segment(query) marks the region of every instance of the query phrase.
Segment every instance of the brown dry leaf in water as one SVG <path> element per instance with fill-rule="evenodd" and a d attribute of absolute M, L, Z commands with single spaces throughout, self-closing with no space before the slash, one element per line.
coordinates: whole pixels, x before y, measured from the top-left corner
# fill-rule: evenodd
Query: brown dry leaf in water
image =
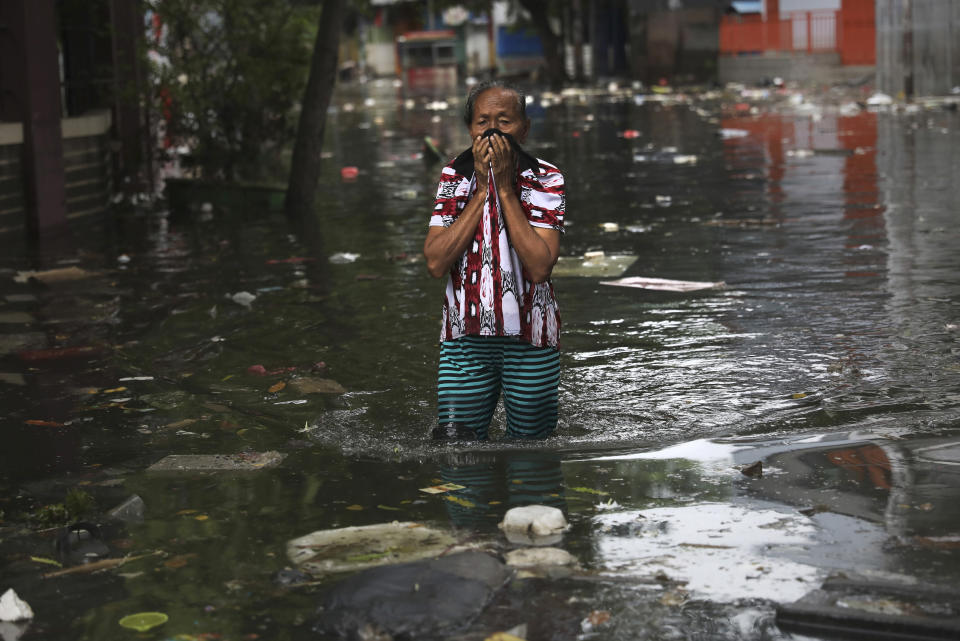
<path fill-rule="evenodd" d="M 286 387 L 286 382 L 280 381 L 270 387 L 268 390 L 269 393 L 276 393 L 282 390 Z"/>
<path fill-rule="evenodd" d="M 163 564 L 166 567 L 172 569 L 177 569 L 186 566 L 190 559 L 198 555 L 194 553 L 189 553 L 187 554 L 177 555 L 166 560 Z"/>
<path fill-rule="evenodd" d="M 611 615 L 609 611 L 601 610 L 594 610 L 588 615 L 587 620 L 594 626 L 602 625 L 610 621 Z"/>

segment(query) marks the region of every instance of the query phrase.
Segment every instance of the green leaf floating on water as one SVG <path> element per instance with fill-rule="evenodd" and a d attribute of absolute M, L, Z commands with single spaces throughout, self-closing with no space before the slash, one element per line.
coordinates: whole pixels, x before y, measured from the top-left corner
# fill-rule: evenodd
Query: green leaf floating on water
<path fill-rule="evenodd" d="M 455 496 L 448 495 L 444 497 L 449 501 L 470 509 L 476 508 L 477 507 L 475 503 L 467 499 Z"/>
<path fill-rule="evenodd" d="M 119 622 L 121 626 L 141 632 L 143 632 L 167 622 L 168 615 L 158 612 L 141 612 L 123 617 Z"/>
<path fill-rule="evenodd" d="M 602 496 L 606 496 L 610 494 L 605 491 L 584 487 L 573 487 L 569 489 L 575 492 L 591 494 Z"/>

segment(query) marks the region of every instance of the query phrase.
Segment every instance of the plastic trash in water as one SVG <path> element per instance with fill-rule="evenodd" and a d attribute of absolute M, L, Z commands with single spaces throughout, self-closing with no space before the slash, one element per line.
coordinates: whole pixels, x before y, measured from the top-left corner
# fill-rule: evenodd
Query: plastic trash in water
<path fill-rule="evenodd" d="M 34 618 L 34 614 L 31 607 L 26 602 L 22 600 L 11 587 L 0 598 L 0 621 L 9 622 L 13 622 L 26 620 Z"/>
<path fill-rule="evenodd" d="M 868 106 L 888 106 L 894 103 L 891 96 L 881 92 L 877 92 L 872 95 L 865 101 Z"/>
<path fill-rule="evenodd" d="M 748 131 L 741 129 L 726 128 L 722 128 L 719 133 L 721 138 L 726 139 L 730 139 L 746 137 L 749 133 Z"/>
<path fill-rule="evenodd" d="M 607 255 L 602 251 L 592 251 L 580 256 L 560 256 L 551 274 L 557 277 L 611 277 L 615 278 L 621 276 L 637 259 L 637 255 Z"/>
<path fill-rule="evenodd" d="M 708 289 L 721 289 L 725 287 L 725 283 L 719 282 L 686 281 L 646 277 L 627 277 L 612 281 L 601 281 L 600 285 L 609 285 L 663 291 L 684 292 Z"/>
<path fill-rule="evenodd" d="M 249 292 L 245 291 L 241 291 L 231 295 L 227 295 L 232 301 L 245 307 L 250 307 L 257 297 Z"/>
<path fill-rule="evenodd" d="M 329 262 L 336 264 L 342 264 L 353 263 L 359 258 L 360 254 L 347 252 L 339 252 L 329 256 Z"/>
<path fill-rule="evenodd" d="M 357 167 L 353 166 L 346 166 L 341 169 L 341 178 L 346 181 L 354 180 L 358 177 L 359 171 Z"/>
<path fill-rule="evenodd" d="M 560 509 L 544 505 L 527 505 L 520 507 L 512 508 L 505 513 L 503 520 L 498 526 L 510 542 L 538 545 L 548 545 L 560 541 L 563 533 L 570 527 Z"/>

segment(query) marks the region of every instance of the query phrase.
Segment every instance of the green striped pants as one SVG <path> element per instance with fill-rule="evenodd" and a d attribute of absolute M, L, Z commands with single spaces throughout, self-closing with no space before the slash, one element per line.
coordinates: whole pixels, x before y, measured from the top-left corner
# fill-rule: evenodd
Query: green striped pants
<path fill-rule="evenodd" d="M 438 419 L 440 426 L 452 424 L 469 428 L 478 440 L 487 440 L 490 423 L 502 389 L 507 421 L 506 438 L 538 439 L 548 437 L 556 428 L 558 408 L 559 351 L 550 347 L 534 347 L 513 337 L 465 336 L 455 340 L 442 342 L 438 375 Z"/>

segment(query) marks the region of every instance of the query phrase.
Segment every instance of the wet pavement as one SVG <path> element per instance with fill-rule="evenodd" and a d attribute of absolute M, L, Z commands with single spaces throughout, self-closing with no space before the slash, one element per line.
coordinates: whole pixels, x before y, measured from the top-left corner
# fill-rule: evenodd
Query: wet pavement
<path fill-rule="evenodd" d="M 507 547 L 496 527 L 507 508 L 536 502 L 562 508 L 572 526 L 561 545 L 579 558 L 580 569 L 566 576 L 518 578 L 456 639 L 479 639 L 526 622 L 529 639 L 813 639 L 776 626 L 775 606 L 795 601 L 832 576 L 946 587 L 958 581 L 960 462 L 960 185 L 960 116 L 947 108 L 865 111 L 828 92 L 809 100 L 716 93 L 635 97 L 635 91 L 534 95 L 529 149 L 564 170 L 568 191 L 564 256 L 636 254 L 624 275 L 725 283 L 724 288 L 682 293 L 604 286 L 598 276 L 554 278 L 563 317 L 560 429 L 544 443 L 438 446 L 425 440 L 435 413 L 435 369 L 442 284 L 429 278 L 419 255 L 440 167 L 421 158 L 423 136 L 429 135 L 450 155 L 467 146 L 457 100 L 409 103 L 388 84 L 341 88 L 330 121 L 317 220 L 295 225 L 254 197 L 137 210 L 104 225 L 76 229 L 77 244 L 51 242 L 30 255 L 13 245 L 0 262 L 0 391 L 3 407 L 0 482 L 0 591 L 12 586 L 36 613 L 23 639 L 112 639 L 135 634 L 117 624 L 127 614 L 158 610 L 170 618 L 140 638 L 311 639 L 316 607 L 330 580 L 291 588 L 275 574 L 289 565 L 285 543 L 315 530 L 398 521 L 422 522 Z M 100 522 L 112 558 L 131 556 L 120 567 L 57 576 L 53 506 L 79 488 L 94 499 L 85 519 Z M 241 470 L 147 470 L 168 455 L 233 455 Z M 103 514 L 135 493 L 145 503 L 142 517 L 108 522 Z M 72 268 L 71 280 L 15 282 L 18 271 Z M 430 496 L 419 489 L 454 482 L 465 489 Z M 748 476 L 738 469 L 760 460 L 763 476 Z M 355 180 L 341 179 L 342 166 L 358 167 Z M 24 630 L 0 628 L 7 641 Z"/>

